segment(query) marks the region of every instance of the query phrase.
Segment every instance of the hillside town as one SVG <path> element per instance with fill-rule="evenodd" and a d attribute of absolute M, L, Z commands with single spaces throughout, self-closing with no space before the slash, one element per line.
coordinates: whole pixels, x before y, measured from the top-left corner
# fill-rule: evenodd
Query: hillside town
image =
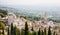
<path fill-rule="evenodd" d="M 60 35 L 60 0 L 0 0 L 0 35 Z"/>
<path fill-rule="evenodd" d="M 11 27 L 11 23 L 13 23 L 13 26 L 15 26 L 20 30 L 24 30 L 25 28 L 25 22 L 27 22 L 29 30 L 32 32 L 31 30 L 33 27 L 33 30 L 37 32 L 37 30 L 38 32 L 40 27 L 42 31 L 44 29 L 46 28 L 47 31 L 50 25 L 51 29 L 51 31 L 54 32 L 54 30 L 57 34 L 58 32 L 58 35 L 60 34 L 60 29 L 56 27 L 60 26 L 55 23 L 57 22 L 53 22 L 53 21 L 48 19 L 48 15 L 47 17 L 46 14 L 45 14 L 43 19 L 38 21 L 31 21 L 26 19 L 22 17 L 21 19 L 20 16 L 16 16 L 13 12 L 7 12 L 7 15 L 4 17 L 2 18 L 0 15 L 0 22 L 5 22 L 3 23 L 7 25 L 6 26 L 4 30 L 5 30 L 5 34 L 7 35 L 7 33 L 6 28 Z M 1 33 L 1 29 L 0 31 Z M 56 30 L 56 28 L 57 28 L 57 29 Z"/>

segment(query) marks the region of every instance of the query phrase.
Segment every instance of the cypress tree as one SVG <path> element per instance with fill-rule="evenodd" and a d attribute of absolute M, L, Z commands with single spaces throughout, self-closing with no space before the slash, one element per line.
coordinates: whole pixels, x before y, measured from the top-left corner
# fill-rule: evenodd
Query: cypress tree
<path fill-rule="evenodd" d="M 16 35 L 20 35 L 20 31 L 15 25 L 13 34 Z"/>
<path fill-rule="evenodd" d="M 58 35 L 57 32 L 56 35 Z"/>
<path fill-rule="evenodd" d="M 36 33 L 37 32 L 33 31 L 33 35 L 36 35 Z"/>
<path fill-rule="evenodd" d="M 16 26 L 15 26 L 13 31 L 13 35 L 16 35 Z"/>
<path fill-rule="evenodd" d="M 28 25 L 26 21 L 25 24 L 25 35 L 29 35 Z"/>
<path fill-rule="evenodd" d="M 16 30 L 16 35 L 20 35 L 20 31 L 17 27 Z"/>
<path fill-rule="evenodd" d="M 21 35 L 24 35 L 24 30 L 22 28 L 21 33 Z"/>
<path fill-rule="evenodd" d="M 44 35 L 44 33 L 42 29 L 41 35 Z"/>
<path fill-rule="evenodd" d="M 52 34 L 55 35 L 55 32 Z"/>
<path fill-rule="evenodd" d="M 44 30 L 44 35 L 48 35 L 46 33 L 46 27 Z"/>
<path fill-rule="evenodd" d="M 14 28 L 13 23 L 11 23 L 11 35 L 20 35 L 20 30 L 15 26 Z"/>
<path fill-rule="evenodd" d="M 20 31 L 19 30 L 17 35 L 20 35 Z"/>
<path fill-rule="evenodd" d="M 34 31 L 32 26 L 31 32 L 32 31 Z"/>
<path fill-rule="evenodd" d="M 11 23 L 11 35 L 14 35 L 14 30 L 13 23 Z"/>
<path fill-rule="evenodd" d="M 41 32 L 39 27 L 38 35 L 41 35 Z"/>
<path fill-rule="evenodd" d="M 49 35 L 51 35 L 51 28 L 50 30 L 51 27 L 49 25 L 48 34 Z"/>
<path fill-rule="evenodd" d="M 4 35 L 6 34 L 4 34 L 4 30 L 3 28 L 2 33 Z"/>
<path fill-rule="evenodd" d="M 8 31 L 7 35 L 10 35 L 9 27 L 8 26 Z"/>

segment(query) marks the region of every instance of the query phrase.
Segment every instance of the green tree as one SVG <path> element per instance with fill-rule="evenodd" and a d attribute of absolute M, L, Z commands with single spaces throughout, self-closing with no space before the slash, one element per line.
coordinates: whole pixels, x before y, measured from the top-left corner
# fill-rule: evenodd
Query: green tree
<path fill-rule="evenodd" d="M 44 33 L 42 29 L 41 35 L 44 35 Z"/>
<path fill-rule="evenodd" d="M 0 22 L 0 28 L 2 31 L 1 33 L 0 31 L 0 35 L 5 35 L 4 32 L 5 27 L 6 27 L 4 23 L 2 22 Z"/>
<path fill-rule="evenodd" d="M 48 35 L 46 33 L 46 27 L 44 30 L 44 35 Z"/>
<path fill-rule="evenodd" d="M 39 27 L 38 35 L 41 35 L 41 32 Z"/>
<path fill-rule="evenodd" d="M 14 27 L 12 22 L 11 25 L 11 35 L 20 35 L 20 31 L 15 25 Z"/>
<path fill-rule="evenodd" d="M 52 34 L 55 35 L 55 32 Z"/>
<path fill-rule="evenodd" d="M 7 15 L 7 12 L 9 11 L 0 9 L 0 16 L 5 17 L 3 16 Z"/>
<path fill-rule="evenodd" d="M 21 30 L 21 35 L 24 35 L 24 29 Z"/>
<path fill-rule="evenodd" d="M 49 35 L 51 35 L 51 28 L 50 30 L 51 27 L 49 25 L 48 34 Z"/>
<path fill-rule="evenodd" d="M 4 23 L 2 22 L 0 22 L 0 28 L 4 29 L 6 27 Z"/>
<path fill-rule="evenodd" d="M 25 35 L 29 35 L 29 31 L 27 22 L 25 22 Z"/>
<path fill-rule="evenodd" d="M 32 31 L 34 31 L 32 26 L 31 32 Z"/>
<path fill-rule="evenodd" d="M 37 32 L 33 31 L 33 35 L 36 35 L 36 33 Z"/>
<path fill-rule="evenodd" d="M 4 35 L 5 35 L 4 30 L 3 28 L 2 33 Z"/>
<path fill-rule="evenodd" d="M 16 29 L 17 29 L 15 25 L 13 32 L 13 35 L 14 35 L 18 34 L 16 33 Z"/>
<path fill-rule="evenodd" d="M 57 32 L 56 35 L 58 35 Z"/>
<path fill-rule="evenodd" d="M 20 31 L 16 26 L 16 35 L 20 35 Z"/>
<path fill-rule="evenodd" d="M 8 26 L 8 31 L 7 35 L 10 35 L 9 27 Z"/>
<path fill-rule="evenodd" d="M 11 35 L 14 35 L 14 30 L 13 23 L 11 23 Z"/>

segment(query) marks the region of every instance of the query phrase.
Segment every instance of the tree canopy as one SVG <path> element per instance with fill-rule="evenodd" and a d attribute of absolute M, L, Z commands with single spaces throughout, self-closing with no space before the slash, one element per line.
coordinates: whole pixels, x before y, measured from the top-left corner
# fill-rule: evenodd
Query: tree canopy
<path fill-rule="evenodd" d="M 0 16 L 5 17 L 3 16 L 7 15 L 7 10 L 4 10 L 0 9 Z"/>
<path fill-rule="evenodd" d="M 3 29 L 5 28 L 5 24 L 2 22 L 0 22 L 0 28 L 4 28 Z"/>

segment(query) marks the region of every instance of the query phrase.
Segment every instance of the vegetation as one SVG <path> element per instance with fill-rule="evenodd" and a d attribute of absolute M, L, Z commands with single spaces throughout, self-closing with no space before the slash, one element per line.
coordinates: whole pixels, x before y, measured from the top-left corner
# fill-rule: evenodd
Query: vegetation
<path fill-rule="evenodd" d="M 10 31 L 8 26 L 8 31 L 7 35 L 10 35 Z"/>
<path fill-rule="evenodd" d="M 57 34 L 55 33 L 54 31 L 53 35 Z"/>
<path fill-rule="evenodd" d="M 52 35 L 51 32 L 51 27 L 49 27 L 48 31 L 48 35 Z"/>
<path fill-rule="evenodd" d="M 37 35 L 35 31 L 33 31 L 33 35 Z"/>
<path fill-rule="evenodd" d="M 3 16 L 7 15 L 7 12 L 9 11 L 0 9 L 0 16 L 5 17 Z"/>
<path fill-rule="evenodd" d="M 4 29 L 6 25 L 5 26 L 4 22 L 0 22 L 0 28 Z"/>
<path fill-rule="evenodd" d="M 3 30 L 1 31 L 3 32 L 0 31 L 0 35 L 5 35 L 4 32 L 5 27 L 6 27 L 4 23 L 2 22 L 0 22 L 0 30 Z"/>
<path fill-rule="evenodd" d="M 2 33 L 4 35 L 5 35 L 4 30 L 3 28 Z"/>
<path fill-rule="evenodd" d="M 13 23 L 11 23 L 11 35 L 14 35 L 14 32 Z"/>
<path fill-rule="evenodd" d="M 12 22 L 11 25 L 11 27 L 8 27 L 7 30 L 8 31 L 7 35 L 47 35 L 52 35 L 51 28 L 50 26 L 48 29 L 48 34 L 47 33 L 46 27 L 44 30 L 40 30 L 40 29 L 39 27 L 39 31 L 35 32 L 37 31 L 34 31 L 33 26 L 31 30 L 32 32 L 33 33 L 30 32 L 28 26 L 27 22 L 25 22 L 25 30 L 21 30 L 21 33 L 20 31 L 15 25 L 14 27 Z M 6 25 L 2 22 L 0 22 L 0 29 L 2 29 L 2 34 L 0 31 L 0 35 L 5 35 L 4 29 Z M 53 35 L 57 35 L 57 33 L 53 32 Z"/>
<path fill-rule="evenodd" d="M 27 22 L 25 22 L 25 35 L 29 35 L 29 31 Z"/>
<path fill-rule="evenodd" d="M 44 35 L 47 35 L 46 28 L 44 30 Z"/>
<path fill-rule="evenodd" d="M 40 28 L 39 28 L 39 31 L 36 32 L 36 31 L 33 30 L 33 28 L 32 28 L 32 33 L 30 33 L 27 22 L 25 22 L 25 30 L 23 30 L 20 32 L 20 30 L 16 26 L 13 26 L 13 23 L 11 23 L 11 28 L 10 27 L 8 27 L 8 32 L 7 35 L 47 35 L 47 33 L 46 33 L 46 27 L 43 32 L 43 30 L 40 30 Z M 51 33 L 51 27 L 48 28 L 48 35 L 52 35 L 52 33 Z M 1 30 L 3 31 L 2 34 L 0 33 L 0 35 L 5 35 L 5 33 L 4 33 L 4 29 Z M 54 31 L 53 35 L 57 35 Z M 3 26 L 3 25 L 2 26 Z M 9 28 L 10 28 L 10 29 Z M 11 29 L 11 30 L 10 30 Z"/>
<path fill-rule="evenodd" d="M 14 27 L 12 22 L 11 25 L 11 27 L 8 27 L 7 30 L 8 31 L 7 35 L 52 35 L 51 28 L 50 26 L 48 29 L 48 34 L 46 28 L 44 30 L 40 30 L 40 29 L 39 27 L 39 31 L 35 32 L 37 31 L 34 31 L 33 26 L 31 30 L 32 32 L 33 33 L 30 32 L 28 26 L 27 22 L 25 22 L 25 29 L 20 31 L 20 29 L 18 29 L 15 25 Z M 44 19 L 42 18 L 38 16 L 39 17 L 35 16 L 20 16 L 21 19 L 22 17 L 29 20 L 37 20 L 38 21 L 40 19 Z M 2 29 L 2 32 L 0 31 L 0 35 L 5 35 L 5 32 L 4 31 L 6 26 L 4 22 L 0 22 L 0 30 Z M 0 8 L 0 16 L 4 17 L 5 16 L 7 15 L 7 10 L 1 10 Z M 53 21 L 56 22 L 60 22 L 57 20 L 48 19 Z M 57 33 L 53 32 L 53 35 L 57 35 Z M 58 28 L 57 26 L 56 28 Z"/>
<path fill-rule="evenodd" d="M 13 23 L 11 23 L 11 35 L 20 35 L 20 30 L 15 26 L 14 28 Z"/>
<path fill-rule="evenodd" d="M 41 32 L 39 27 L 38 35 L 41 35 Z"/>

